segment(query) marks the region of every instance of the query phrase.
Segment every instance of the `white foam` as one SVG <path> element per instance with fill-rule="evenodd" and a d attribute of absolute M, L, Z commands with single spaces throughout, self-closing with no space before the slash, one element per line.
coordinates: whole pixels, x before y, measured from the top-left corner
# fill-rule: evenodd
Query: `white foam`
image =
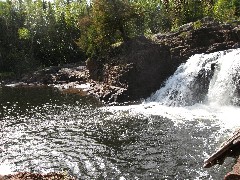
<path fill-rule="evenodd" d="M 106 107 L 102 109 L 105 111 L 112 111 L 114 115 L 118 114 L 120 116 L 122 111 L 127 111 L 133 116 L 138 115 L 136 114 L 141 114 L 145 116 L 156 115 L 166 118 L 171 119 L 176 125 L 180 123 L 188 123 L 191 121 L 202 121 L 203 123 L 206 121 L 211 121 L 212 126 L 219 126 L 223 131 L 227 130 L 234 131 L 240 127 L 240 119 L 239 121 L 240 113 L 240 107 L 232 106 L 213 106 L 202 104 L 196 104 L 192 106 L 177 107 L 162 105 L 156 102 L 149 102 L 151 103 L 146 103 L 138 105 L 126 106 L 118 106 Z"/>
<path fill-rule="evenodd" d="M 14 169 L 12 164 L 11 164 L 7 161 L 6 161 L 0 164 L 0 175 L 4 175 L 13 174 L 13 169 Z"/>
<path fill-rule="evenodd" d="M 197 54 L 189 58 L 187 62 L 178 67 L 175 73 L 166 81 L 165 86 L 161 88 L 149 98 L 148 97 L 147 102 L 151 102 L 154 101 L 164 105 L 173 106 L 181 106 L 192 105 L 199 102 L 203 97 L 202 96 L 206 96 L 205 98 L 208 103 L 213 103 L 217 104 L 224 105 L 238 104 L 240 100 L 236 93 L 239 88 L 238 81 L 240 77 L 239 68 L 240 70 L 240 49 L 231 49 L 233 50 L 222 51 L 209 54 Z M 205 89 L 209 82 L 209 78 L 213 78 L 210 81 L 209 89 Z M 214 72 L 211 65 L 215 64 L 215 70 Z M 208 90 L 207 96 L 203 93 Z"/>

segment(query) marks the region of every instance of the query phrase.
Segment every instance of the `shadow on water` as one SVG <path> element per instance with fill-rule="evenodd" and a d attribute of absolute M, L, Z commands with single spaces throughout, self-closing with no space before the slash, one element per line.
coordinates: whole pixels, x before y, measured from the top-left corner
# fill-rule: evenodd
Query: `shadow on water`
<path fill-rule="evenodd" d="M 18 113 L 23 114 L 28 113 L 30 107 L 40 107 L 48 105 L 53 105 L 57 106 L 66 105 L 76 105 L 76 106 L 80 104 L 81 107 L 97 107 L 102 105 L 97 101 L 97 100 L 92 97 L 86 96 L 79 96 L 75 94 L 68 94 L 62 93 L 58 90 L 54 88 L 44 86 L 40 86 L 36 87 L 37 86 L 29 87 L 16 87 L 18 88 L 2 86 L 4 87 L 0 87 L 0 101 L 1 111 L 2 109 L 1 115 L 3 115 L 3 109 L 9 109 L 9 110 L 14 107 L 14 111 Z M 15 112 L 10 112 L 13 113 Z"/>
<path fill-rule="evenodd" d="M 82 105 L 95 106 L 100 106 L 99 102 L 93 98 L 88 96 L 79 96 L 75 94 L 70 94 L 62 93 L 58 90 L 54 88 L 45 86 L 20 87 L 15 88 L 13 87 L 8 87 L 4 86 L 0 88 L 0 104 L 3 105 L 4 103 L 8 103 L 12 104 L 17 102 L 22 104 L 23 105 L 28 104 L 32 105 L 37 106 L 47 103 L 68 104 L 73 104 L 80 101 Z"/>

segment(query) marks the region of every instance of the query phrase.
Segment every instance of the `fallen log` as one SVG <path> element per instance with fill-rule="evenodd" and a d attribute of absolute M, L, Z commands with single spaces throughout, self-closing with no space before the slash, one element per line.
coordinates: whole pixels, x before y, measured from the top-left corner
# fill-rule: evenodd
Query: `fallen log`
<path fill-rule="evenodd" d="M 231 137 L 222 144 L 219 149 L 206 160 L 205 159 L 203 168 L 209 168 L 215 165 L 215 164 L 219 164 L 221 165 L 224 161 L 226 157 L 232 157 L 240 155 L 240 129 L 234 133 L 232 137 Z"/>

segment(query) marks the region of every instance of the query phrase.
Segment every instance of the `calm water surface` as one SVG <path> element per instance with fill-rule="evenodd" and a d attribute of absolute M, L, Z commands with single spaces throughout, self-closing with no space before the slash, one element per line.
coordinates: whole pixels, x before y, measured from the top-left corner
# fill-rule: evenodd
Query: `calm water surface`
<path fill-rule="evenodd" d="M 166 107 L 154 105 L 138 104 L 140 105 L 107 107 L 100 104 L 88 97 L 82 97 L 75 95 L 64 94 L 51 88 L 42 87 L 26 88 L 22 88 L 0 87 L 0 164 L 0 172 L 3 174 L 9 171 L 13 172 L 24 171 L 39 172 L 43 173 L 55 171 L 65 171 L 72 175 L 78 179 L 126 179 L 222 179 L 233 163 L 233 159 L 227 159 L 225 166 L 227 163 L 228 170 L 223 166 L 216 166 L 210 169 L 206 169 L 202 168 L 204 159 L 214 152 L 226 136 L 222 135 L 230 130 L 222 129 L 221 124 L 215 122 L 217 118 L 212 114 L 212 118 L 195 116 L 190 114 L 190 120 L 186 120 L 185 116 L 175 116 L 177 110 L 184 114 L 194 111 L 188 109 L 185 113 L 183 109 Z M 150 113 L 154 108 L 157 113 Z"/>

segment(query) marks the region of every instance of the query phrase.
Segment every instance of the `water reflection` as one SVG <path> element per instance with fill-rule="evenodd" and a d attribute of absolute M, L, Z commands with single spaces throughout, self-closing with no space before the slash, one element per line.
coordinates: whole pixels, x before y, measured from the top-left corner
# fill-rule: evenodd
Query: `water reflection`
<path fill-rule="evenodd" d="M 202 168 L 204 157 L 204 152 L 207 154 L 214 151 L 216 147 L 214 135 L 217 133 L 220 127 L 211 125 L 211 121 L 206 119 L 203 121 L 194 120 L 189 123 L 183 123 L 176 126 L 172 120 L 158 115 L 147 115 L 143 113 L 132 113 L 130 109 L 120 110 L 113 110 L 110 108 L 103 108 L 92 100 L 87 97 L 81 97 L 73 95 L 64 95 L 50 88 L 9 88 L 5 87 L 1 90 L 0 103 L 1 107 L 0 150 L 1 151 L 0 160 L 1 164 L 7 162 L 11 164 L 13 171 L 30 171 L 37 172 L 66 171 L 73 175 L 79 179 L 198 179 L 221 179 L 225 174 L 227 170 L 222 167 L 215 167 L 209 171 Z"/>

